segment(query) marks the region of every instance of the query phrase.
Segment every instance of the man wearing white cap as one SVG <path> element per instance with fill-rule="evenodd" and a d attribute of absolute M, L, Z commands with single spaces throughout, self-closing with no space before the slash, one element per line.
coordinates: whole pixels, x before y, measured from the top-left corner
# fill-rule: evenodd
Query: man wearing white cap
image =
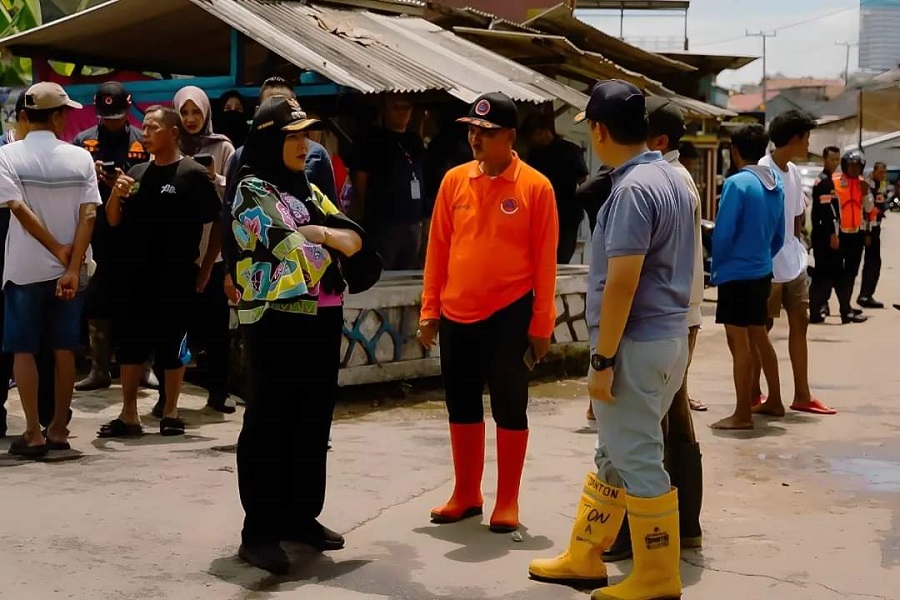
<path fill-rule="evenodd" d="M 66 422 L 75 378 L 75 351 L 79 346 L 82 295 L 87 279 L 86 265 L 91 263 L 90 241 L 100 199 L 93 161 L 87 151 L 59 140 L 65 128 L 68 109 L 81 108 L 58 84 L 46 82 L 34 85 L 26 92 L 24 108 L 30 131 L 23 141 L 0 148 L 0 206 L 9 207 L 13 214 L 6 242 L 3 281 L 5 302 L 3 349 L 15 355 L 14 372 L 26 418 L 26 432 L 10 448 L 10 453 L 29 458 L 43 457 L 49 450 L 68 450 L 69 446 Z M 41 431 L 37 406 L 38 373 L 35 359 L 44 341 L 54 353 L 56 362 L 56 407 L 54 419 L 46 430 Z"/>

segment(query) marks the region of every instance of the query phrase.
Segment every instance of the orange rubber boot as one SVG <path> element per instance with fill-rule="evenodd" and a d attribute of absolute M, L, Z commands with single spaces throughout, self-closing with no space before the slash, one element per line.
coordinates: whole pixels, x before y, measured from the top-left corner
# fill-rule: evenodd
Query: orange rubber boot
<path fill-rule="evenodd" d="M 517 530 L 519 526 L 518 509 L 518 499 L 528 440 L 528 430 L 510 430 L 497 427 L 497 448 L 498 484 L 495 508 L 490 519 L 490 530 L 497 533 L 505 533 Z"/>
<path fill-rule="evenodd" d="M 450 438 L 455 480 L 453 493 L 446 504 L 431 511 L 431 520 L 435 523 L 451 523 L 482 514 L 483 499 L 481 488 L 484 466 L 485 442 L 485 425 L 483 421 L 475 424 L 458 424 L 450 423 Z"/>

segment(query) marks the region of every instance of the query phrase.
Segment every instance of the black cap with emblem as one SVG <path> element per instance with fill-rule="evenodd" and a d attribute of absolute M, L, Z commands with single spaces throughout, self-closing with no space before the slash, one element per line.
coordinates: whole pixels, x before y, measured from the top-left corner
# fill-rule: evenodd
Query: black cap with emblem
<path fill-rule="evenodd" d="M 104 119 L 120 119 L 126 116 L 132 103 L 131 96 L 120 82 L 113 81 L 103 83 L 99 86 L 95 94 L 94 99 L 95 110 L 99 118 Z"/>
<path fill-rule="evenodd" d="M 294 99 L 281 96 L 274 96 L 261 104 L 254 115 L 251 127 L 251 132 L 258 132 L 270 128 L 285 131 L 304 131 L 320 124 L 318 119 L 309 118 Z"/>
<path fill-rule="evenodd" d="M 518 111 L 514 101 L 500 91 L 480 95 L 471 106 L 467 116 L 457 119 L 457 122 L 465 123 L 486 129 L 516 129 L 518 122 Z"/>

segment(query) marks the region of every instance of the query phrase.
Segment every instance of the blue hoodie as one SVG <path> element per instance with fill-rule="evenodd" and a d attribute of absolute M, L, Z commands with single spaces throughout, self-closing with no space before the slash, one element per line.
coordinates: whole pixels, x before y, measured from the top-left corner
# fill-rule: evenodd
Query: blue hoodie
<path fill-rule="evenodd" d="M 721 197 L 712 242 L 712 259 L 711 272 L 712 282 L 717 285 L 733 281 L 759 279 L 771 274 L 773 269 L 773 257 L 781 250 L 784 240 L 784 191 L 782 179 L 771 168 L 753 165 L 746 167 L 726 180 Z"/>

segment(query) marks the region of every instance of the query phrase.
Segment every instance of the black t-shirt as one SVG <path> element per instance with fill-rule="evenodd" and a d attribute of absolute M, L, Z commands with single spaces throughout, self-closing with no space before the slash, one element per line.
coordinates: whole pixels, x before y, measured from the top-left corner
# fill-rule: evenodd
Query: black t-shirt
<path fill-rule="evenodd" d="M 365 204 L 365 225 L 370 226 L 377 223 L 414 223 L 425 218 L 428 214 L 426 197 L 427 189 L 424 174 L 425 147 L 420 137 L 412 132 L 399 133 L 383 129 L 376 129 L 369 133 L 355 150 L 350 163 L 351 170 L 369 173 Z M 418 197 L 413 197 L 414 187 L 418 192 Z"/>
<path fill-rule="evenodd" d="M 153 163 L 143 163 L 132 168 L 128 174 L 138 182 L 138 190 L 124 201 L 120 229 L 123 272 L 135 274 L 138 278 L 135 292 L 140 293 L 158 293 L 162 295 L 186 293 L 184 286 L 192 285 L 204 225 L 213 221 L 220 213 L 221 203 L 214 184 L 205 168 L 192 160 L 185 158 L 162 167 Z"/>
<path fill-rule="evenodd" d="M 612 188 L 612 179 L 611 175 L 613 170 L 609 167 L 603 166 L 598 171 L 596 175 L 586 181 L 577 188 L 576 194 L 576 198 L 580 207 L 588 214 L 590 229 L 593 234 L 598 214 L 603 205 L 610 196 Z"/>
<path fill-rule="evenodd" d="M 582 208 L 576 200 L 576 189 L 580 180 L 584 179 L 589 173 L 584 160 L 584 151 L 577 145 L 561 138 L 556 137 L 549 145 L 532 149 L 529 153 L 527 162 L 549 179 L 554 190 L 560 223 L 567 225 L 577 225 L 583 217 Z"/>
<path fill-rule="evenodd" d="M 813 199 L 811 210 L 811 219 L 812 223 L 811 240 L 814 247 L 819 247 L 824 250 L 829 244 L 832 235 L 839 231 L 840 223 L 840 203 L 834 194 L 834 183 L 831 175 L 823 171 L 818 177 L 812 193 Z M 830 201 L 822 202 L 822 196 L 832 196 Z"/>

